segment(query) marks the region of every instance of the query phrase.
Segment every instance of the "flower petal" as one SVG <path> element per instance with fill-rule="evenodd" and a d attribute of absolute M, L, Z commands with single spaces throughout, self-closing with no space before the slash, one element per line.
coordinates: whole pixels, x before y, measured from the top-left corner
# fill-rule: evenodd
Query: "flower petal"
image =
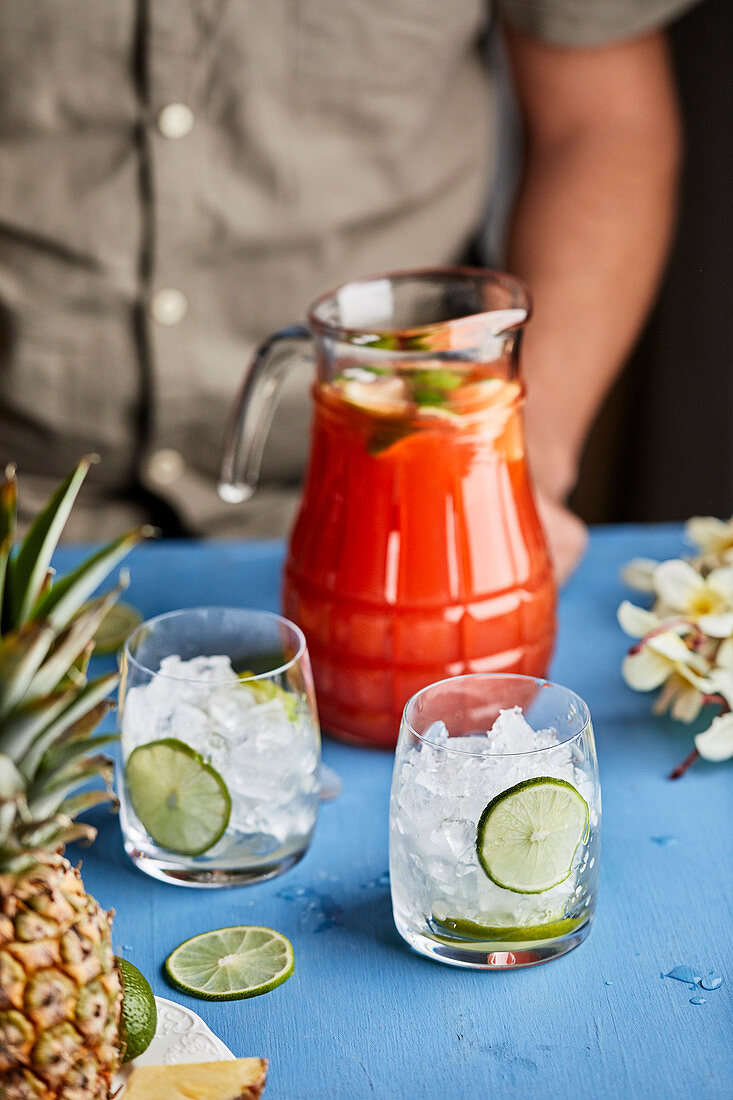
<path fill-rule="evenodd" d="M 733 567 L 729 566 L 725 566 L 713 570 L 709 573 L 706 579 L 706 583 L 709 588 L 723 599 L 728 607 L 733 609 Z"/>
<path fill-rule="evenodd" d="M 656 560 L 647 558 L 636 558 L 629 562 L 621 571 L 621 579 L 629 586 L 643 592 L 654 592 L 652 578 L 654 571 L 660 563 Z"/>
<path fill-rule="evenodd" d="M 713 638 L 728 638 L 733 632 L 733 611 L 716 614 L 709 614 L 702 616 L 697 620 L 697 624 L 703 632 Z"/>
<path fill-rule="evenodd" d="M 702 551 L 716 550 L 727 544 L 729 540 L 733 542 L 733 521 L 726 522 L 714 517 L 692 517 L 685 526 L 685 533 L 689 540 L 696 544 Z"/>
<path fill-rule="evenodd" d="M 652 690 L 665 682 L 674 670 L 674 663 L 654 652 L 647 646 L 643 646 L 638 652 L 627 655 L 622 664 L 622 674 L 627 684 L 635 690 L 642 691 Z"/>
<path fill-rule="evenodd" d="M 676 676 L 673 674 L 666 682 L 654 702 L 652 709 L 655 714 L 662 714 L 666 712 L 674 701 L 677 693 Z"/>
<path fill-rule="evenodd" d="M 695 746 L 702 757 L 710 761 L 719 762 L 727 759 L 733 756 L 733 713 L 728 713 L 714 719 L 710 727 L 695 737 Z"/>
<path fill-rule="evenodd" d="M 710 686 L 708 690 L 708 694 L 717 694 L 722 696 L 732 708 L 733 706 L 733 671 L 726 669 L 717 668 L 712 671 L 710 678 Z"/>
<path fill-rule="evenodd" d="M 620 604 L 617 613 L 618 621 L 623 631 L 632 637 L 641 638 L 659 625 L 660 621 L 653 612 L 639 607 L 626 600 Z"/>
<path fill-rule="evenodd" d="M 653 582 L 655 590 L 662 600 L 673 609 L 683 612 L 690 608 L 695 596 L 705 585 L 704 579 L 688 562 L 680 560 L 670 560 L 661 563 L 654 572 Z"/>
<path fill-rule="evenodd" d="M 698 715 L 703 705 L 703 696 L 700 691 L 693 687 L 686 685 L 683 680 L 671 707 L 671 714 L 676 719 L 688 723 L 693 721 Z"/>
<path fill-rule="evenodd" d="M 716 658 L 716 665 L 720 668 L 727 669 L 733 672 L 733 636 L 723 641 L 718 650 Z"/>
<path fill-rule="evenodd" d="M 646 646 L 656 653 L 675 663 L 689 664 L 695 667 L 699 665 L 700 657 L 689 649 L 681 637 L 674 631 L 667 629 L 653 636 L 646 642 Z"/>

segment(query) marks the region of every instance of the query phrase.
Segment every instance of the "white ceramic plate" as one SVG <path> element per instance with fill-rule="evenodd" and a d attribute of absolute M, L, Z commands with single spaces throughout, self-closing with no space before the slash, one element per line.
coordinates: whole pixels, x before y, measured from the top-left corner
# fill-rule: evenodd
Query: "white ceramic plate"
<path fill-rule="evenodd" d="M 225 1044 L 213 1033 L 199 1016 L 188 1008 L 164 998 L 156 996 L 157 1026 L 155 1035 L 148 1049 L 132 1062 L 124 1065 L 115 1078 L 114 1086 L 118 1087 L 124 1084 L 135 1065 L 162 1064 L 180 1064 L 213 1061 L 234 1060 L 235 1057 Z"/>

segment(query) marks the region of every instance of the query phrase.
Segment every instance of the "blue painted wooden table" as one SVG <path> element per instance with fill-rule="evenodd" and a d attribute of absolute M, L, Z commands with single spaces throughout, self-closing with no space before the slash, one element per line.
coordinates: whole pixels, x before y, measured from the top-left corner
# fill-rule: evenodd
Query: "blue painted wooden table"
<path fill-rule="evenodd" d="M 593 533 L 587 559 L 561 595 L 559 643 L 551 675 L 579 692 L 590 704 L 596 729 L 604 805 L 601 890 L 596 922 L 586 943 L 566 957 L 541 967 L 513 972 L 471 972 L 450 968 L 412 954 L 393 930 L 388 885 L 387 816 L 392 756 L 325 742 L 324 758 L 345 781 L 341 798 L 323 806 L 314 843 L 302 863 L 278 880 L 235 890 L 199 891 L 158 883 L 134 869 L 123 852 L 117 819 L 101 810 L 91 815 L 100 835 L 92 849 L 81 851 L 86 884 L 105 906 L 115 908 L 115 946 L 144 972 L 159 995 L 175 997 L 195 1009 L 238 1056 L 263 1055 L 270 1059 L 269 1100 L 326 1100 L 519 1097 L 564 1098 L 657 1098 L 733 1096 L 731 913 L 731 766 L 699 763 L 678 783 L 665 778 L 690 749 L 690 728 L 650 715 L 650 698 L 628 690 L 618 670 L 627 642 L 616 625 L 615 610 L 626 593 L 618 578 L 619 567 L 632 556 L 671 557 L 684 550 L 678 527 L 601 529 Z M 132 554 L 129 598 L 147 617 L 177 607 L 213 603 L 277 609 L 282 552 L 280 543 L 164 544 L 142 546 Z M 161 962 L 181 940 L 199 932 L 234 923 L 256 923 L 280 929 L 295 945 L 294 977 L 267 996 L 216 1005 L 171 993 L 161 974 Z M 725 983 L 697 1007 L 686 984 L 659 975 L 680 963 L 725 976 Z M 79 559 L 79 551 L 68 547 L 57 555 L 61 567 Z"/>

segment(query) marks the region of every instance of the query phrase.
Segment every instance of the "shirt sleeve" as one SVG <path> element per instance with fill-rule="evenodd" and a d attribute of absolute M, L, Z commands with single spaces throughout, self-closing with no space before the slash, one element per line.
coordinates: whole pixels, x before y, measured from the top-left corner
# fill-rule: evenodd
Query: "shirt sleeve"
<path fill-rule="evenodd" d="M 593 47 L 661 29 L 700 0 L 495 0 L 497 13 L 509 24 L 548 43 L 562 46 Z"/>

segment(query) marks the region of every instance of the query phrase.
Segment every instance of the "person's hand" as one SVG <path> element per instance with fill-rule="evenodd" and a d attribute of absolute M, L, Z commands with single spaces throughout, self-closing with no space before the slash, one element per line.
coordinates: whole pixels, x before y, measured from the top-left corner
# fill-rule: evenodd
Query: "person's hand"
<path fill-rule="evenodd" d="M 584 555 L 588 539 L 586 525 L 563 503 L 577 476 L 577 462 L 574 454 L 567 444 L 567 432 L 548 422 L 547 417 L 540 412 L 537 416 L 537 404 L 528 402 L 525 411 L 525 421 L 529 451 L 528 456 L 537 507 L 547 540 L 557 585 L 563 584 L 575 569 Z"/>
<path fill-rule="evenodd" d="M 552 561 L 558 585 L 562 584 L 576 568 L 584 554 L 588 539 L 587 529 L 583 522 L 565 506 L 557 501 L 537 486 L 536 491 L 536 500 L 541 520 L 545 529 Z"/>

